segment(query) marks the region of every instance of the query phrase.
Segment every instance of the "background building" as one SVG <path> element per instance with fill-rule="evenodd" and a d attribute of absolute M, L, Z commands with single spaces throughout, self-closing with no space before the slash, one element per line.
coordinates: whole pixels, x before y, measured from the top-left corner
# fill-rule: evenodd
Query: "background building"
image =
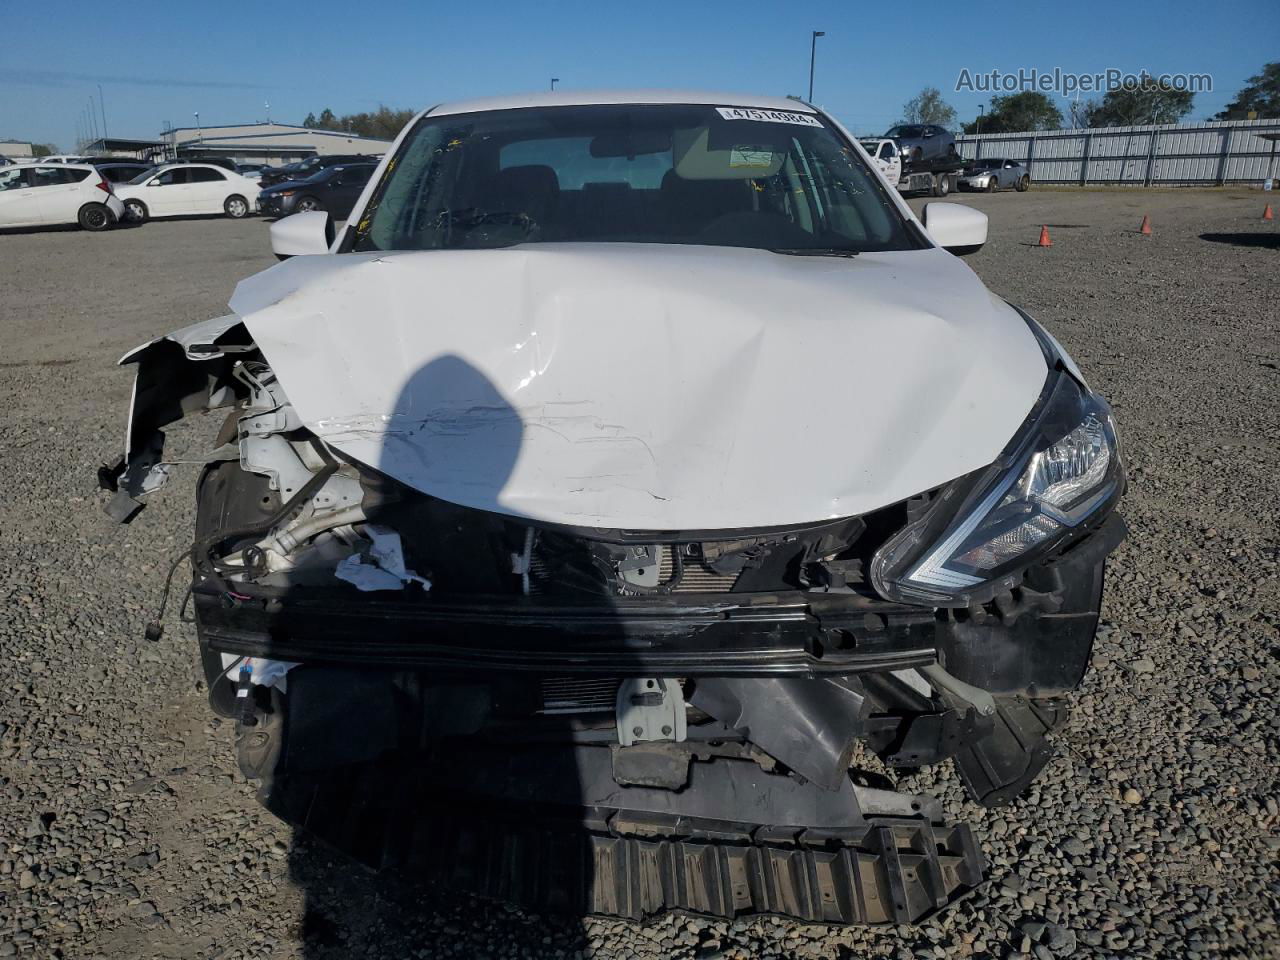
<path fill-rule="evenodd" d="M 222 156 L 244 163 L 266 163 L 277 165 L 316 155 L 349 154 L 382 154 L 391 146 L 391 141 L 372 139 L 342 132 L 321 130 L 272 122 L 170 129 L 160 135 L 167 157 Z"/>
<path fill-rule="evenodd" d="M 31 142 L 0 140 L 0 155 L 15 159 L 21 157 L 33 157 L 32 146 Z"/>

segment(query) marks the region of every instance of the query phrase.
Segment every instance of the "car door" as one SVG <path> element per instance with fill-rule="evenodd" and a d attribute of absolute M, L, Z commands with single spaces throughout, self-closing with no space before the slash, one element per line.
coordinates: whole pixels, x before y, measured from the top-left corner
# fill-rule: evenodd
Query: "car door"
<path fill-rule="evenodd" d="M 330 198 L 326 200 L 325 207 L 335 219 L 345 219 L 350 213 L 354 204 L 370 177 L 374 168 L 369 165 L 358 165 L 340 169 L 330 180 Z"/>
<path fill-rule="evenodd" d="M 49 224 L 63 224 L 76 222 L 79 209 L 90 200 L 83 195 L 80 184 L 91 175 L 90 171 L 62 165 L 33 167 L 31 174 L 38 207 L 39 222 Z"/>
<path fill-rule="evenodd" d="M 226 198 L 229 194 L 229 184 L 225 172 L 213 166 L 192 166 L 189 173 L 190 183 L 188 198 L 192 206 L 191 213 L 221 213 Z M 252 197 L 244 198 L 252 203 Z"/>
<path fill-rule="evenodd" d="M 901 159 L 896 144 L 889 139 L 881 142 L 877 157 L 886 178 L 891 185 L 897 185 L 901 178 Z"/>
<path fill-rule="evenodd" d="M 1021 165 L 1014 161 L 1006 161 L 1002 174 L 1002 186 L 1011 188 L 1016 186 L 1021 174 Z"/>
<path fill-rule="evenodd" d="M 190 169 L 185 166 L 169 167 L 147 182 L 147 186 L 142 198 L 152 216 L 169 216 L 180 215 L 189 212 L 188 192 L 190 188 L 189 179 Z"/>
<path fill-rule="evenodd" d="M 0 169 L 0 227 L 11 227 L 31 225 L 40 222 L 38 199 L 30 179 L 30 168 L 23 166 L 13 166 Z"/>

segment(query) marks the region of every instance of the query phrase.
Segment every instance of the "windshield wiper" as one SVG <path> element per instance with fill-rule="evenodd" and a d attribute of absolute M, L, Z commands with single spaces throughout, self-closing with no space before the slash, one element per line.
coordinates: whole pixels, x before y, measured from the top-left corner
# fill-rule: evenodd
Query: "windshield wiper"
<path fill-rule="evenodd" d="M 800 247 L 796 248 L 778 247 L 776 248 L 767 248 L 773 253 L 792 256 L 809 256 L 842 257 L 850 258 L 858 256 L 860 251 L 852 248 L 832 247 Z"/>

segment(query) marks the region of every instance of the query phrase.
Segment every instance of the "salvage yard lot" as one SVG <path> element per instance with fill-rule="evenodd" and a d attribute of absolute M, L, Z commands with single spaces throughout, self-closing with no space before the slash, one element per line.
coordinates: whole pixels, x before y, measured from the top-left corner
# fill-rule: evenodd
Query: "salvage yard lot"
<path fill-rule="evenodd" d="M 998 956 L 1039 947 L 1057 956 L 1274 956 L 1279 953 L 1280 725 L 1280 579 L 1277 568 L 1280 521 L 1280 230 L 1259 218 L 1264 200 L 1257 191 L 1033 192 L 953 197 L 991 216 L 991 242 L 968 261 L 989 287 L 1044 322 L 1115 408 L 1131 482 L 1122 510 L 1132 532 L 1110 564 L 1102 635 L 1055 760 L 1013 809 L 985 811 L 966 800 L 949 766 L 903 780 L 903 787 L 942 795 L 950 815 L 973 822 L 992 865 L 990 884 L 949 912 L 915 929 L 836 929 L 758 918 L 729 924 L 672 916 L 643 927 L 611 920 L 550 920 L 369 875 L 305 841 L 259 808 L 233 761 L 230 727 L 209 718 L 192 635 L 172 604 L 160 642 L 143 640 L 169 562 L 189 543 L 192 465 L 129 528 L 114 527 L 101 512 L 95 468 L 118 452 L 131 381 L 114 361 L 143 340 L 224 312 L 235 281 L 272 264 L 265 223 L 257 219 L 156 222 L 95 235 L 70 230 L 0 235 L 0 404 L 6 491 L 0 510 L 0 955 L 121 958 L 345 957 Z M 171 429 L 169 455 L 196 459 L 212 447 L 217 423 L 199 417 Z M 1142 215 L 1150 214 L 1154 235 L 1138 235 Z M 1034 246 L 1044 224 L 1054 246 Z"/>

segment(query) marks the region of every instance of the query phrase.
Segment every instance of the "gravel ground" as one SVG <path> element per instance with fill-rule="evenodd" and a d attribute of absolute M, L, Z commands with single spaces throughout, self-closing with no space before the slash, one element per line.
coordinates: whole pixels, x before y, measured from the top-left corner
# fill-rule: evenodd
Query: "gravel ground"
<path fill-rule="evenodd" d="M 1280 813 L 1276 757 L 1280 753 L 1277 531 L 1280 527 L 1280 346 L 1276 224 L 1260 222 L 1262 195 L 1247 191 L 1083 193 L 1038 191 L 971 198 L 992 217 L 992 242 L 969 262 L 991 287 L 1044 321 L 1116 407 L 1132 482 L 1123 510 L 1133 532 L 1113 559 L 1100 639 L 1060 753 L 1024 799 L 998 812 L 967 803 L 949 765 L 904 780 L 904 787 L 939 792 L 953 814 L 975 823 L 992 865 L 990 884 L 958 907 L 917 929 L 836 929 L 765 919 L 726 923 L 670 916 L 650 925 L 546 918 L 371 876 L 301 839 L 257 807 L 251 786 L 235 772 L 229 728 L 209 716 L 190 631 L 171 613 L 161 642 L 142 640 L 167 561 L 186 545 L 192 522 L 190 474 L 176 478 L 131 528 L 116 528 L 101 514 L 94 470 L 118 445 L 131 384 L 112 364 L 124 350 L 159 333 L 221 313 L 236 280 L 272 263 L 262 221 L 157 222 L 100 235 L 61 231 L 0 235 L 0 323 L 5 347 L 0 365 L 0 445 L 10 482 L 0 510 L 0 956 L 96 958 L 1011 956 L 1280 956 Z M 170 431 L 172 454 L 206 450 L 216 424 L 197 420 Z M 1041 223 L 1050 226 L 1052 250 L 1034 247 Z M 1143 212 L 1151 214 L 1154 236 L 1137 235 Z"/>

